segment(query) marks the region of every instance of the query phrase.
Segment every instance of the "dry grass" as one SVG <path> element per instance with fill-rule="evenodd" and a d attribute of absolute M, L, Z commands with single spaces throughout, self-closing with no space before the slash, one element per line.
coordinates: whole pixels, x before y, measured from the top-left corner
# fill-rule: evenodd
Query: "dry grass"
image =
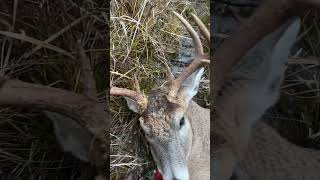
<path fill-rule="evenodd" d="M 296 53 L 291 58 L 287 72 L 285 81 L 282 88 L 282 94 L 279 103 L 275 106 L 273 120 L 281 122 L 285 127 L 282 126 L 283 135 L 287 136 L 287 138 L 303 146 L 320 149 L 320 104 L 320 33 L 319 12 L 311 11 L 304 18 L 300 36 L 298 37 L 298 41 L 294 50 Z M 289 131 L 293 129 L 291 133 L 285 131 Z"/>
<path fill-rule="evenodd" d="M 171 1 L 160 0 L 156 1 L 132 0 L 111 0 L 111 67 L 111 86 L 123 87 L 133 89 L 132 82 L 134 76 L 138 77 L 139 83 L 142 90 L 147 93 L 153 88 L 162 84 L 166 78 L 166 66 L 171 66 L 170 60 L 175 59 L 179 51 L 179 43 L 182 36 L 188 36 L 178 19 L 171 13 L 171 9 L 181 12 L 185 15 L 191 11 L 196 13 L 207 23 L 209 19 L 209 8 L 206 3 L 200 1 L 196 2 L 207 8 L 203 11 L 197 11 L 195 4 L 185 0 Z M 123 98 L 111 97 L 111 105 L 112 121 L 111 136 L 111 179 L 122 179 L 129 174 L 141 178 L 146 178 L 151 170 L 156 169 L 154 164 L 142 131 L 137 120 L 138 116 L 128 109 Z"/>
<path fill-rule="evenodd" d="M 91 59 L 91 63 L 95 70 L 95 77 L 97 81 L 97 86 L 100 92 L 106 89 L 107 83 L 107 69 L 105 68 L 107 51 L 105 39 L 108 30 L 103 13 L 108 12 L 108 3 L 100 0 L 68 0 L 64 1 L 56 0 L 44 1 L 40 0 L 26 1 L 16 0 L 12 1 L 0 1 L 0 75 L 4 75 L 30 82 L 57 87 L 80 93 L 82 89 L 80 78 L 79 62 L 77 61 L 76 44 L 79 39 Z M 1 107 L 0 112 L 0 179 L 76 179 L 86 171 L 89 175 L 93 171 L 90 165 L 81 162 L 70 155 L 62 152 L 55 138 L 52 125 L 49 120 L 38 111 L 27 109 L 17 109 Z M 100 97 L 104 99 L 104 92 Z"/>

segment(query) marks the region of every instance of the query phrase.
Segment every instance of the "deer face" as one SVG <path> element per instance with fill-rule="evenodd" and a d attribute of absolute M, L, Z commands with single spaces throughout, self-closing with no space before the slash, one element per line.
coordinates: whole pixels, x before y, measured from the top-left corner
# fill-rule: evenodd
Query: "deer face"
<path fill-rule="evenodd" d="M 180 104 L 176 102 L 171 102 L 163 92 L 159 91 L 155 91 L 148 96 L 148 106 L 147 108 L 140 118 L 140 124 L 145 134 L 145 136 L 150 145 L 151 152 L 159 170 L 160 170 L 163 175 L 164 179 L 188 179 L 188 171 L 186 163 L 187 154 L 188 154 L 192 140 L 192 133 L 190 124 L 185 115 L 186 108 L 184 104 Z"/>
<path fill-rule="evenodd" d="M 192 141 L 192 129 L 187 115 L 188 107 L 190 101 L 194 95 L 196 95 L 200 81 L 204 71 L 203 68 L 192 74 L 189 78 L 185 80 L 176 97 L 169 96 L 166 88 L 159 88 L 154 90 L 148 95 L 146 108 L 142 111 L 139 112 L 139 108 L 137 103 L 131 99 L 127 98 L 126 97 L 129 108 L 134 111 L 141 114 L 141 117 L 139 118 L 140 124 L 145 134 L 145 136 L 150 145 L 151 152 L 159 170 L 160 170 L 164 178 L 169 180 L 174 179 L 184 180 L 189 178 L 187 163 L 188 154 L 191 149 Z"/>

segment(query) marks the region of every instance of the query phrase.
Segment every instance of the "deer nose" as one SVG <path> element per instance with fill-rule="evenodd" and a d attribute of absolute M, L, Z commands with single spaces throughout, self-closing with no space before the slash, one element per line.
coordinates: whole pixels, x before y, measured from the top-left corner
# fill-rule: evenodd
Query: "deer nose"
<path fill-rule="evenodd" d="M 181 178 L 173 177 L 173 180 L 187 180 L 189 179 Z"/>
<path fill-rule="evenodd" d="M 183 178 L 178 178 L 174 177 L 173 180 L 186 180 Z"/>
<path fill-rule="evenodd" d="M 189 180 L 189 176 L 188 171 L 186 168 L 182 168 L 173 172 L 172 180 Z"/>
<path fill-rule="evenodd" d="M 189 178 L 187 177 L 182 177 L 180 176 L 176 177 L 177 176 L 173 177 L 173 179 L 171 180 L 189 180 Z"/>

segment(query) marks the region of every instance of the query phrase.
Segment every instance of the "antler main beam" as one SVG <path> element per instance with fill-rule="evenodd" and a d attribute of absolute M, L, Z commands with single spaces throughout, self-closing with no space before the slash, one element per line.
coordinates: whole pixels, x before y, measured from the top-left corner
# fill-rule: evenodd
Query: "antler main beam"
<path fill-rule="evenodd" d="M 205 64 L 209 62 L 205 60 L 209 60 L 209 55 L 208 55 L 204 53 L 202 44 L 200 38 L 197 33 L 183 16 L 173 11 L 173 12 L 178 18 L 186 28 L 192 38 L 196 53 L 194 58 L 190 65 L 186 67 L 184 71 L 175 79 L 171 82 L 171 84 L 169 92 L 169 96 L 174 97 L 175 97 L 183 82 L 186 79 L 194 72 Z M 191 14 L 195 22 L 199 28 L 201 32 L 208 42 L 210 45 L 210 35 L 209 31 L 199 18 L 193 14 Z"/>
<path fill-rule="evenodd" d="M 107 119 L 107 115 L 106 108 L 103 103 L 98 103 L 90 98 L 85 96 L 64 90 L 46 86 L 35 84 L 28 83 L 17 80 L 10 80 L 2 78 L 0 81 L 0 106 L 25 107 L 33 107 L 41 109 L 44 109 L 63 114 L 75 120 L 79 121 L 79 123 L 87 129 L 100 140 L 105 140 L 107 136 L 105 130 L 109 128 L 109 124 Z"/>
<path fill-rule="evenodd" d="M 125 96 L 130 98 L 136 101 L 142 108 L 143 110 L 147 105 L 147 100 L 145 96 L 140 92 L 131 90 L 124 88 L 112 87 L 110 91 L 110 95 L 117 96 Z"/>
<path fill-rule="evenodd" d="M 303 10 L 305 10 L 306 5 L 320 5 L 320 1 L 316 0 L 278 0 L 276 1 L 272 0 L 268 0 L 260 7 L 256 11 L 246 22 L 245 22 L 227 39 L 223 43 L 217 50 L 214 55 L 214 60 L 211 64 L 211 68 L 215 71 L 211 73 L 211 77 L 214 81 L 213 89 L 214 91 L 214 97 L 215 97 L 223 84 L 226 75 L 228 71 L 230 71 L 231 67 L 239 61 L 242 56 L 260 40 L 269 33 L 281 25 L 285 22 L 291 17 L 299 14 Z"/>
<path fill-rule="evenodd" d="M 201 32 L 207 41 L 210 42 L 210 33 L 206 26 L 204 24 L 195 14 L 191 13 L 191 15 L 193 19 L 199 28 Z"/>

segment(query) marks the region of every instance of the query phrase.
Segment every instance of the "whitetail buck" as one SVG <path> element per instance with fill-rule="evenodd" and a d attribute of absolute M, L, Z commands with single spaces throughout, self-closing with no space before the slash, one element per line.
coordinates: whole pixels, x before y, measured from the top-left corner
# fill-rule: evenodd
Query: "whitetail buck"
<path fill-rule="evenodd" d="M 300 147 L 289 142 L 279 135 L 270 127 L 262 122 L 261 119 L 265 111 L 277 101 L 280 91 L 280 86 L 284 78 L 287 61 L 291 46 L 294 44 L 300 27 L 300 21 L 298 17 L 294 17 L 299 7 L 305 7 L 303 3 L 313 3 L 319 5 L 319 1 L 291 1 L 287 0 L 273 1 L 272 0 L 267 2 L 258 9 L 256 13 L 233 34 L 215 54 L 214 64 L 215 72 L 217 77 L 215 87 L 222 87 L 215 97 L 214 102 L 215 110 L 211 130 L 224 139 L 223 143 L 216 148 L 214 138 L 211 142 L 213 151 L 211 161 L 213 166 L 211 171 L 212 179 L 219 180 L 229 180 L 233 173 L 236 174 L 237 179 L 254 180 L 282 180 L 289 179 L 300 180 L 305 179 L 312 180 L 316 180 L 320 179 L 320 151 Z M 226 54 L 227 51 L 234 52 L 234 54 Z M 235 62 L 240 59 L 238 63 Z"/>
<path fill-rule="evenodd" d="M 83 161 L 88 161 L 97 168 L 97 172 L 99 175 L 94 179 L 108 179 L 109 138 L 108 134 L 109 126 L 109 113 L 107 113 L 107 103 L 97 101 L 97 92 L 95 86 L 95 80 L 93 79 L 92 72 L 89 60 L 86 56 L 82 47 L 79 47 L 80 59 L 82 66 L 82 80 L 85 86 L 84 89 L 84 95 L 79 94 L 69 91 L 41 85 L 23 82 L 18 80 L 12 80 L 6 77 L 0 77 L 0 105 L 5 106 L 29 108 L 34 108 L 45 112 L 46 115 L 52 120 L 57 138 L 65 151 L 68 151 Z"/>
<path fill-rule="evenodd" d="M 126 98 L 129 108 L 142 116 L 139 119 L 141 126 L 150 145 L 151 152 L 159 170 L 162 175 L 164 180 L 186 180 L 190 179 L 195 180 L 199 179 L 203 180 L 210 179 L 209 173 L 210 167 L 210 113 L 209 109 L 202 108 L 191 99 L 197 94 L 199 84 L 204 71 L 202 67 L 208 60 L 208 56 L 204 52 L 200 38 L 190 24 L 180 15 L 175 12 L 173 12 L 184 25 L 192 37 L 196 53 L 193 62 L 181 73 L 177 79 L 170 79 L 169 85 L 161 88 L 155 87 L 146 97 L 140 90 L 135 91 L 123 88 L 111 87 L 111 95 L 123 96 Z M 201 32 L 209 43 L 210 35 L 208 30 L 200 20 L 194 15 L 192 15 Z"/>

